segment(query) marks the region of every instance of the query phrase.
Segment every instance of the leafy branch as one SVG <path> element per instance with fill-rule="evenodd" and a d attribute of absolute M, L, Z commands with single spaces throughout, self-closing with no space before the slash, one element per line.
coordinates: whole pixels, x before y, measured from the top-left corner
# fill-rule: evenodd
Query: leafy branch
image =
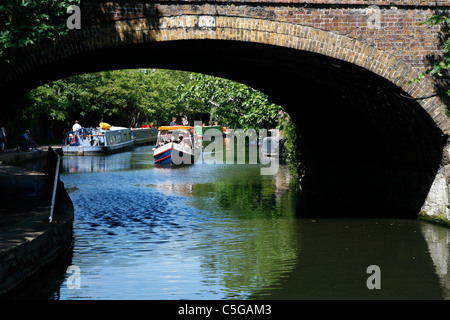
<path fill-rule="evenodd" d="M 253 128 L 275 128 L 279 126 L 277 118 L 278 113 L 281 109 L 281 107 L 271 103 L 266 95 L 252 88 L 240 83 L 225 79 L 202 74 L 191 74 L 192 83 L 188 86 L 183 86 L 179 87 L 179 101 L 187 105 L 211 114 L 211 119 L 227 126 L 244 129 Z"/>
<path fill-rule="evenodd" d="M 445 16 L 441 15 L 432 15 L 429 19 L 421 24 L 427 24 L 431 26 L 442 24 L 444 24 L 444 37 L 443 46 L 442 53 L 443 51 L 443 56 L 440 60 L 436 62 L 429 68 L 425 71 L 421 73 L 414 79 L 412 81 L 420 82 L 422 80 L 428 75 L 434 77 L 447 78 L 450 70 L 450 38 L 448 34 L 448 31 L 450 27 L 450 17 Z M 446 94 L 450 96 L 450 89 L 445 89 Z"/>
<path fill-rule="evenodd" d="M 73 4 L 77 4 L 81 0 L 1 0 L 0 7 L 0 60 L 4 62 L 10 62 L 14 57 L 15 50 L 44 40 L 54 40 L 58 36 L 67 33 L 66 22 L 64 18 L 68 7 Z"/>

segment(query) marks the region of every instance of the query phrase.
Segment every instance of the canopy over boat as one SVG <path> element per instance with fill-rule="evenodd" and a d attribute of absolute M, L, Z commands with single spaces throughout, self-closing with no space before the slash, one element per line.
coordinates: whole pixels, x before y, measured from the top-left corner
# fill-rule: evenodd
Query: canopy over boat
<path fill-rule="evenodd" d="M 189 126 L 183 126 L 179 125 L 181 126 L 161 126 L 157 129 L 161 131 L 162 130 L 172 130 L 170 131 L 183 129 L 185 130 L 189 130 L 192 128 Z"/>

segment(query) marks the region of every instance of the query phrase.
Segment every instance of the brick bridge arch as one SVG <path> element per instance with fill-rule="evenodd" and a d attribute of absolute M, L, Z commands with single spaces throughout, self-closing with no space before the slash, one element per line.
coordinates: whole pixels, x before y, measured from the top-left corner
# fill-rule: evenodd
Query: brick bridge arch
<path fill-rule="evenodd" d="M 84 54 L 101 49 L 146 43 L 183 40 L 217 40 L 240 41 L 284 47 L 323 55 L 354 64 L 370 71 L 390 81 L 414 98 L 430 96 L 435 93 L 434 85 L 427 79 L 420 83 L 410 83 L 411 79 L 418 74 L 417 70 L 387 51 L 378 49 L 355 39 L 335 33 L 297 24 L 254 18 L 234 17 L 210 15 L 195 15 L 191 14 L 156 18 L 127 19 L 83 27 L 81 31 L 74 30 L 67 36 L 57 41 L 57 45 L 39 45 L 24 52 L 25 58 L 3 71 L 0 85 L 8 87 L 19 79 L 23 83 L 23 78 L 35 69 L 42 71 L 48 66 L 71 57 Z M 431 98 L 417 101 L 433 119 L 443 132 L 450 130 L 450 121 L 446 115 L 446 107 L 437 96 Z M 61 72 L 71 73 L 71 67 L 67 65 Z M 85 61 L 88 66 L 89 61 Z"/>
<path fill-rule="evenodd" d="M 26 49 L 18 60 L 2 70 L 0 84 L 3 96 L 17 89 L 28 90 L 38 85 L 70 75 L 109 69 L 151 67 L 196 71 L 221 76 L 246 83 L 265 92 L 291 114 L 301 130 L 306 172 L 304 183 L 305 193 L 309 194 L 304 203 L 315 200 L 315 195 L 325 196 L 329 205 L 324 211 L 330 212 L 348 203 L 359 206 L 365 210 L 373 209 L 379 214 L 417 214 L 425 200 L 441 162 L 445 136 L 450 127 L 445 105 L 438 97 L 416 100 L 404 97 L 418 98 L 435 94 L 433 84 L 426 80 L 419 84 L 409 82 L 417 74 L 417 70 L 390 53 L 353 38 L 309 26 L 263 18 L 200 12 L 196 8 L 191 11 L 158 16 L 157 12 L 148 17 L 134 17 L 130 19 L 108 19 L 95 24 L 83 24 L 82 30 L 73 30 L 53 43 L 42 43 Z"/>

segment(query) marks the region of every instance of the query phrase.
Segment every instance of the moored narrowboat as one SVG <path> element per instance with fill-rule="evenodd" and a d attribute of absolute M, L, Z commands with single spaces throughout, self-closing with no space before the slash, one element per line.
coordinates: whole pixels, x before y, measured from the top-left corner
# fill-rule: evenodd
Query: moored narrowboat
<path fill-rule="evenodd" d="M 131 129 L 132 135 L 133 140 L 136 146 L 137 145 L 142 145 L 151 143 L 156 141 L 157 140 L 158 130 L 157 128 L 133 128 Z"/>
<path fill-rule="evenodd" d="M 133 147 L 134 141 L 132 138 L 132 133 L 130 128 L 111 126 L 107 129 L 104 129 L 109 126 L 102 125 L 101 127 L 93 128 L 82 128 L 76 131 L 71 131 L 66 134 L 65 138 L 65 142 L 62 148 L 63 154 L 68 155 L 90 155 L 114 153 L 123 151 Z"/>

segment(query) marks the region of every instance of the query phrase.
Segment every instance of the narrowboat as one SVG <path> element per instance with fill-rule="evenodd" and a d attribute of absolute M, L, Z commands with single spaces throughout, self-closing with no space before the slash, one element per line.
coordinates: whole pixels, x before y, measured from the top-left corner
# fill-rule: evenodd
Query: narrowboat
<path fill-rule="evenodd" d="M 217 130 L 221 132 L 223 134 L 224 132 L 223 127 L 220 125 L 211 125 L 207 126 L 203 125 L 204 126 L 197 125 L 194 127 L 199 139 L 203 139 L 204 137 L 204 136 L 208 135 L 208 131 L 212 129 L 216 129 L 212 131 L 214 135 L 216 132 L 217 134 Z"/>
<path fill-rule="evenodd" d="M 158 128 L 133 128 L 131 129 L 133 140 L 136 146 L 137 145 L 142 145 L 151 143 L 156 141 L 157 139 L 158 132 Z"/>
<path fill-rule="evenodd" d="M 102 122 L 99 128 L 82 128 L 76 131 L 71 131 L 66 134 L 65 138 L 65 142 L 62 148 L 63 154 L 68 155 L 86 155 L 107 154 L 125 151 L 134 146 L 134 141 L 132 138 L 132 133 L 130 128 L 111 126 Z"/>
<path fill-rule="evenodd" d="M 153 149 L 153 155 L 155 160 L 155 164 L 193 164 L 201 153 L 201 145 L 198 139 L 195 129 L 189 126 L 163 126 L 158 128 L 158 135 L 156 145 Z"/>

